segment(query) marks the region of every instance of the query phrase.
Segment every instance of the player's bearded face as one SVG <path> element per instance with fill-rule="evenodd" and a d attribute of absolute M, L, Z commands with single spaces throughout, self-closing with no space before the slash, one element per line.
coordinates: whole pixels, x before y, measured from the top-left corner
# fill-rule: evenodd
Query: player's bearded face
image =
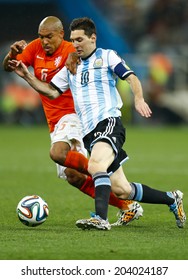
<path fill-rule="evenodd" d="M 73 30 L 75 31 L 71 31 L 71 35 L 70 38 L 74 46 L 79 57 L 84 58 L 85 58 L 91 54 L 96 47 L 96 35 L 94 34 L 93 33 L 91 37 L 88 37 L 84 32 L 84 30 Z"/>

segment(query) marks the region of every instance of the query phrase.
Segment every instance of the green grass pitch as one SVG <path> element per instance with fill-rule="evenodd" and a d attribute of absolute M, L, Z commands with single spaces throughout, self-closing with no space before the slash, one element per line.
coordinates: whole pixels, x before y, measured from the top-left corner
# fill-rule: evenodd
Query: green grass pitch
<path fill-rule="evenodd" d="M 183 230 L 176 227 L 175 218 L 165 205 L 142 204 L 144 211 L 144 216 L 126 227 L 116 227 L 109 231 L 83 231 L 75 227 L 75 223 L 77 219 L 89 217 L 90 211 L 94 211 L 94 201 L 90 198 L 71 186 L 66 182 L 57 178 L 55 165 L 49 157 L 50 142 L 47 126 L 28 127 L 0 126 L 0 237 L 0 260 L 99 260 L 184 260 L 188 259 L 188 223 Z M 184 209 L 188 214 L 188 127 L 152 127 L 128 127 L 125 149 L 131 159 L 123 166 L 129 181 L 142 182 L 160 190 L 173 190 L 178 188 L 184 192 Z M 50 213 L 46 222 L 37 228 L 29 228 L 23 225 L 18 219 L 15 211 L 17 204 L 21 198 L 30 194 L 38 194 L 48 202 Z M 115 222 L 117 209 L 109 206 L 109 222 Z"/>

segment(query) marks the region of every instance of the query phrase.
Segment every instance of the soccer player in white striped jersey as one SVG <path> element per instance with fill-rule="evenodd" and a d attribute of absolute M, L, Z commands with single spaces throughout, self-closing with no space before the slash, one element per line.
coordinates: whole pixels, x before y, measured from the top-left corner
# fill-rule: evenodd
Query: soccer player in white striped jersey
<path fill-rule="evenodd" d="M 142 202 L 143 203 L 166 204 L 173 213 L 175 217 L 177 226 L 181 228 L 185 225 L 186 216 L 183 207 L 183 194 L 180 190 L 174 191 L 160 191 L 152 188 L 144 184 L 135 182 L 129 183 L 123 171 L 122 163 L 126 161 L 128 157 L 122 147 L 125 141 L 125 130 L 121 121 L 121 110 L 122 102 L 119 94 L 116 88 L 116 79 L 117 77 L 128 82 L 134 95 L 134 101 L 136 110 L 142 117 L 149 118 L 152 113 L 148 105 L 144 100 L 141 83 L 135 74 L 113 50 L 106 50 L 96 47 L 96 28 L 94 22 L 88 18 L 79 18 L 72 21 L 70 28 L 71 33 L 70 37 L 78 55 L 81 59 L 80 63 L 77 67 L 77 71 L 75 75 L 71 74 L 65 67 L 56 74 L 51 81 L 50 85 L 37 80 L 27 69 L 22 62 L 18 62 L 16 67 L 15 72 L 22 77 L 34 88 L 39 92 L 52 99 L 57 97 L 70 87 L 74 100 L 76 111 L 80 119 L 82 126 L 84 144 L 90 155 L 88 169 L 93 178 L 95 186 L 95 212 L 91 218 L 78 220 L 76 224 L 79 228 L 88 229 L 110 230 L 111 226 L 108 220 L 108 202 L 111 189 L 120 199 L 129 199 Z"/>

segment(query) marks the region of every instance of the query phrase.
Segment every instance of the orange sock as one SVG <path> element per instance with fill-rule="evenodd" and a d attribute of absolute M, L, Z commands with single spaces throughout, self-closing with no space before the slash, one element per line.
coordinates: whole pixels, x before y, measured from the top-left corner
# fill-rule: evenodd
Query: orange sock
<path fill-rule="evenodd" d="M 83 184 L 80 189 L 80 191 L 84 193 L 93 198 L 95 198 L 95 192 L 94 183 L 91 177 L 92 176 L 88 176 Z"/>
<path fill-rule="evenodd" d="M 64 166 L 74 169 L 76 169 L 78 171 L 87 175 L 89 175 L 88 170 L 87 172 L 88 166 L 88 159 L 82 154 L 76 151 L 69 151 L 67 154 L 64 164 Z"/>
<path fill-rule="evenodd" d="M 122 210 L 126 210 L 129 209 L 127 205 L 128 204 L 133 201 L 127 200 L 122 200 L 118 198 L 111 192 L 110 195 L 109 204 L 118 208 Z M 95 190 L 93 181 L 91 177 L 89 175 L 86 180 L 82 186 L 81 185 L 80 191 L 81 191 L 86 194 L 93 198 L 95 197 Z"/>

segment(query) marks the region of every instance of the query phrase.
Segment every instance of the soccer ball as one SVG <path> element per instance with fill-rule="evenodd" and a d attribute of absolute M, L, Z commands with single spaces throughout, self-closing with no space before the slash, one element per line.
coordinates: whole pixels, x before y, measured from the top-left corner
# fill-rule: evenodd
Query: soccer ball
<path fill-rule="evenodd" d="M 49 214 L 48 204 L 39 196 L 37 195 L 32 195 L 30 196 L 26 196 L 23 198 L 21 200 L 18 204 L 16 210 L 16 212 L 20 221 L 25 225 L 29 227 L 35 227 L 40 225 L 45 222 Z"/>

